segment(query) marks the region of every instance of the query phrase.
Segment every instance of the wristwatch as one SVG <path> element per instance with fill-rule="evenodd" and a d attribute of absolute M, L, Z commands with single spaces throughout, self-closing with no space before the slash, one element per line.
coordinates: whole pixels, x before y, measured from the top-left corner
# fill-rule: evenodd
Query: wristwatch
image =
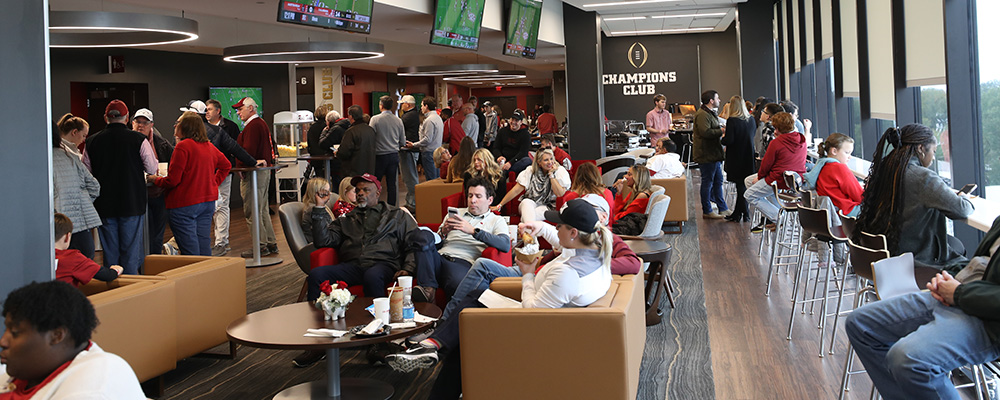
<path fill-rule="evenodd" d="M 481 232 L 481 229 L 477 227 L 478 228 L 474 228 L 474 231 L 473 236 Z"/>

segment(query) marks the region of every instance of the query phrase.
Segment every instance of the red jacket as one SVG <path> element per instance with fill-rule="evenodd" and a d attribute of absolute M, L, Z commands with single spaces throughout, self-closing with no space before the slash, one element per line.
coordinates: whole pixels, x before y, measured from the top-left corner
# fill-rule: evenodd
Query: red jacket
<path fill-rule="evenodd" d="M 209 142 L 197 142 L 192 139 L 183 139 L 176 145 L 168 169 L 168 176 L 156 178 L 154 185 L 172 190 L 168 191 L 166 197 L 166 208 L 171 209 L 183 207 L 210 201 L 218 200 L 218 186 L 230 172 L 231 164 L 225 156 Z"/>
<path fill-rule="evenodd" d="M 816 184 L 817 194 L 830 197 L 831 201 L 839 210 L 845 214 L 849 213 L 862 202 L 863 189 L 856 178 L 853 173 L 845 164 L 837 162 L 827 162 L 822 168 L 820 172 Z"/>
<path fill-rule="evenodd" d="M 610 210 L 612 210 L 608 217 L 609 218 L 608 225 L 609 227 L 614 224 L 615 218 L 614 212 L 615 208 L 615 201 L 614 197 L 612 193 L 609 189 L 605 189 L 602 195 L 607 202 Z M 562 198 L 563 204 L 568 201 L 574 199 L 582 197 L 577 193 L 568 189 Z"/>
<path fill-rule="evenodd" d="M 89 283 L 102 267 L 92 260 L 83 255 L 79 250 L 69 249 L 63 250 L 55 249 L 55 257 L 58 262 L 56 273 L 56 280 L 62 281 L 70 284 L 76 287 Z"/>
<path fill-rule="evenodd" d="M 243 130 L 238 137 L 237 142 L 243 148 L 256 160 L 265 160 L 269 167 L 275 158 L 273 145 L 271 141 L 270 131 L 265 121 L 258 116 L 247 123 Z M 240 166 L 246 166 L 239 163 Z"/>
<path fill-rule="evenodd" d="M 777 180 L 779 189 L 788 189 L 784 182 L 783 175 L 784 171 L 794 171 L 801 175 L 805 173 L 805 163 L 807 152 L 805 138 L 801 133 L 793 132 L 779 135 L 771 141 L 761 163 L 758 175 L 758 179 L 764 179 L 768 185 Z"/>
<path fill-rule="evenodd" d="M 454 117 L 452 117 L 445 121 L 443 125 L 443 139 L 442 143 L 450 145 L 448 149 L 451 154 L 454 155 L 458 152 L 462 139 L 466 137 L 464 130 L 462 129 L 460 121 Z"/>
<path fill-rule="evenodd" d="M 550 113 L 542 113 L 538 118 L 536 124 L 539 130 L 539 134 L 556 133 L 558 129 L 558 123 L 554 114 Z"/>
<path fill-rule="evenodd" d="M 626 215 L 634 212 L 645 213 L 649 201 L 649 197 L 641 198 L 636 198 L 631 201 L 631 203 L 626 203 L 626 199 L 623 197 L 621 192 L 619 192 L 615 199 L 614 218 L 617 220 L 622 218 Z"/>

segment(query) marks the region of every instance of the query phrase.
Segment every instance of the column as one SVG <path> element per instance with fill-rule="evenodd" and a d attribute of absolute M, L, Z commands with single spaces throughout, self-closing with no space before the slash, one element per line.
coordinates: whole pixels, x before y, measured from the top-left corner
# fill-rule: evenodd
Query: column
<path fill-rule="evenodd" d="M 601 30 L 599 17 L 596 12 L 587 12 L 568 4 L 564 4 L 563 16 L 566 53 L 566 83 L 567 113 L 569 120 L 570 144 L 570 158 L 583 160 L 601 158 L 605 156 L 605 138 L 603 130 L 604 110 L 604 96 L 602 82 Z"/>

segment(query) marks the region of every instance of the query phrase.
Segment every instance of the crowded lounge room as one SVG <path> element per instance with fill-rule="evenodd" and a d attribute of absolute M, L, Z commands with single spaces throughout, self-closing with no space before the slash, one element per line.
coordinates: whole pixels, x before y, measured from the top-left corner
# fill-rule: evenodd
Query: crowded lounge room
<path fill-rule="evenodd" d="M 7 262 L 0 270 L 0 399 L 762 399 L 1000 399 L 1000 224 L 1000 59 L 988 43 L 1000 34 L 1000 3 L 984 0 L 270 0 L 258 1 L 40 0 L 9 3 L 0 18 L 0 84 L 4 89 L 0 159 L 10 191 L 0 208 Z"/>

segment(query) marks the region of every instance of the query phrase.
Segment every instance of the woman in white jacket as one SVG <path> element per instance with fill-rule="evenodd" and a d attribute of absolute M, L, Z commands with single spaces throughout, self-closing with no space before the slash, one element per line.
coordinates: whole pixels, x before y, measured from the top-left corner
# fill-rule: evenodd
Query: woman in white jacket
<path fill-rule="evenodd" d="M 596 212 L 591 204 L 581 199 L 572 199 L 561 212 L 545 211 L 545 218 L 557 224 L 558 244 L 571 256 L 556 258 L 536 271 L 537 262 L 530 264 L 515 260 L 519 271 L 510 270 L 510 276 L 520 276 L 522 280 L 521 307 L 526 308 L 586 307 L 606 294 L 612 282 L 610 267 L 612 251 L 612 234 L 599 220 Z M 446 360 L 432 390 L 431 398 L 458 399 L 461 393 L 460 368 L 455 368 L 459 361 L 459 321 L 457 317 L 462 309 L 482 306 L 477 300 L 484 290 L 476 290 L 461 298 L 452 298 L 450 303 L 455 303 L 454 312 L 447 318 L 442 318 L 431 336 L 421 342 L 413 344 L 405 352 L 388 355 L 385 359 L 391 367 L 404 372 L 432 366 L 439 361 L 438 353 L 442 352 Z M 487 262 L 481 259 L 476 263 Z"/>
<path fill-rule="evenodd" d="M 53 130 L 53 152 L 52 156 L 54 201 L 55 211 L 66 215 L 72 221 L 74 230 L 69 248 L 78 250 L 89 258 L 94 259 L 95 246 L 91 229 L 101 226 L 101 220 L 92 202 L 100 195 L 100 184 L 81 161 L 81 156 L 77 146 L 86 139 L 89 129 L 89 124 L 81 118 L 68 113 L 59 120 Z"/>

